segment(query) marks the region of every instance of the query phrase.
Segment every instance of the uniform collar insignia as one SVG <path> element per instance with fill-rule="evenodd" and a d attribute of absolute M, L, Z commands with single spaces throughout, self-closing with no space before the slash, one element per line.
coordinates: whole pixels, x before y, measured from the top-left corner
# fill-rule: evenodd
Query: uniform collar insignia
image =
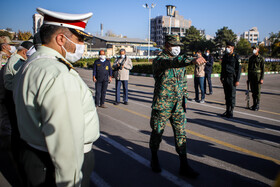
<path fill-rule="evenodd" d="M 73 69 L 75 68 L 71 65 L 73 64 L 71 64 L 62 58 L 56 57 L 58 60 L 60 62 L 67 66 L 67 67 L 69 70 L 69 72 L 72 68 Z"/>

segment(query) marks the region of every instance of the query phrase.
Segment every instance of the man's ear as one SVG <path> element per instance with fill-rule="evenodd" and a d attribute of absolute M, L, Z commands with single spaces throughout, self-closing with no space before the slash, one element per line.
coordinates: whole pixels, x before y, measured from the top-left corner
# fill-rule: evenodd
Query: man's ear
<path fill-rule="evenodd" d="M 64 46 L 64 45 L 66 41 L 66 39 L 63 34 L 58 34 L 55 38 L 56 41 L 59 46 Z"/>

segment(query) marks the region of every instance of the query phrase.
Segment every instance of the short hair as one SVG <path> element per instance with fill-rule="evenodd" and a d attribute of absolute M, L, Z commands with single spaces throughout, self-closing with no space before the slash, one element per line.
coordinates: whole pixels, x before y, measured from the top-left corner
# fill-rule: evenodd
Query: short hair
<path fill-rule="evenodd" d="M 40 37 L 42 44 L 46 44 L 50 43 L 52 38 L 54 34 L 60 30 L 64 31 L 69 31 L 69 33 L 71 33 L 68 29 L 64 27 L 52 25 L 43 24 L 45 25 L 42 25 L 39 32 L 40 32 Z M 70 35 L 66 32 L 64 33 L 69 36 Z"/>
<path fill-rule="evenodd" d="M 120 49 L 120 54 L 122 51 L 126 52 L 126 50 L 124 49 Z"/>
<path fill-rule="evenodd" d="M 202 52 L 199 50 L 196 52 L 201 54 Z"/>
<path fill-rule="evenodd" d="M 3 49 L 3 45 L 4 47 L 5 43 L 0 43 L 0 51 L 4 50 Z"/>
<path fill-rule="evenodd" d="M 100 50 L 99 52 L 99 56 L 100 55 L 102 51 L 105 53 L 105 51 L 103 50 Z"/>

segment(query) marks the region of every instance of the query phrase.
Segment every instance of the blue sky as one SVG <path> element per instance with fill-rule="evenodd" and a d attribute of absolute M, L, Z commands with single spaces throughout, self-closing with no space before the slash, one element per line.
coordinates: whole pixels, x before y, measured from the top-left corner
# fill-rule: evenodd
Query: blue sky
<path fill-rule="evenodd" d="M 25 31 L 32 31 L 32 15 L 36 12 L 36 8 L 40 7 L 56 11 L 71 13 L 82 13 L 93 12 L 93 16 L 88 23 L 86 30 L 92 33 L 100 32 L 100 24 L 103 23 L 104 33 L 109 30 L 117 34 L 122 34 L 134 38 L 140 38 L 144 39 L 148 37 L 148 9 L 145 9 L 141 6 L 146 3 L 150 4 L 153 3 L 157 5 L 152 11 L 152 18 L 161 15 L 166 15 L 166 10 L 165 5 L 170 4 L 176 6 L 179 13 L 186 19 L 191 19 L 192 25 L 199 29 L 205 29 L 207 34 L 214 36 L 216 31 L 224 26 L 226 26 L 233 30 L 236 34 L 240 34 L 245 31 L 253 27 L 257 27 L 260 33 L 261 40 L 272 32 L 276 32 L 280 31 L 280 0 L 231 0 L 229 1 L 215 0 L 128 0 L 49 0 L 1 0 L 1 6 L 0 29 L 9 27 L 16 31 L 20 30 Z"/>

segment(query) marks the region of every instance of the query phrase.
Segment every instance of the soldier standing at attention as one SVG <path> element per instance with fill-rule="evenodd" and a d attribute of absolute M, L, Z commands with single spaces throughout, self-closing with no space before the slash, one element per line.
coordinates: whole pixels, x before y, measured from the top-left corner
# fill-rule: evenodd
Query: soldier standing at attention
<path fill-rule="evenodd" d="M 103 50 L 102 49 L 99 53 L 99 57 L 101 57 L 95 61 L 93 67 L 93 80 L 95 83 L 95 90 L 96 88 L 95 97 L 95 103 L 96 107 L 107 108 L 104 103 L 105 103 L 105 98 L 108 85 L 112 80 L 112 70 L 110 61 L 106 59 L 105 51 Z"/>
<path fill-rule="evenodd" d="M 257 46 L 253 46 L 253 55 L 249 58 L 248 71 L 248 79 L 251 89 L 253 101 L 253 105 L 250 109 L 255 111 L 259 110 L 259 105 L 261 93 L 261 84 L 263 84 L 264 72 L 264 59 L 259 53 L 259 47 Z"/>
<path fill-rule="evenodd" d="M 153 74 L 155 81 L 154 92 L 150 125 L 152 129 L 149 146 L 150 146 L 152 156 L 151 161 L 151 167 L 154 172 L 161 172 L 161 168 L 159 163 L 157 154 L 167 120 L 170 120 L 173 129 L 176 142 L 175 146 L 180 159 L 180 174 L 187 177 L 196 178 L 199 174 L 190 167 L 187 160 L 186 149 L 186 136 L 185 127 L 186 121 L 184 112 L 186 99 L 183 97 L 187 96 L 184 92 L 186 84 L 185 75 L 185 66 L 191 65 L 191 61 L 196 64 L 201 64 L 206 62 L 204 58 L 201 57 L 196 59 L 188 58 L 184 55 L 180 55 L 180 46 L 183 45 L 180 40 L 178 35 L 167 35 L 165 38 L 165 49 L 153 62 Z"/>
<path fill-rule="evenodd" d="M 220 79 L 223 85 L 225 95 L 226 105 L 226 112 L 222 114 L 222 117 L 232 118 L 233 116 L 233 111 L 235 106 L 236 88 L 239 84 L 240 75 L 241 71 L 241 61 L 236 53 L 234 53 L 234 43 L 232 42 L 227 42 L 226 50 L 226 54 L 224 54 L 222 61 L 222 66 L 221 75 Z"/>
<path fill-rule="evenodd" d="M 20 159 L 24 168 L 27 181 L 27 186 L 59 186 L 68 187 L 89 186 L 91 173 L 93 169 L 94 159 L 92 148 L 92 144 L 99 136 L 99 121 L 95 105 L 89 88 L 74 69 L 71 63 L 74 63 L 80 59 L 84 51 L 84 39 L 91 36 L 83 31 L 92 13 L 82 14 L 70 14 L 50 11 L 42 8 L 37 8 L 37 11 L 44 16 L 44 22 L 40 29 L 40 37 L 43 44 L 38 49 L 21 68 L 15 77 L 16 84 L 13 87 L 13 94 L 18 122 L 18 126 L 21 138 L 24 142 L 21 150 Z"/>

